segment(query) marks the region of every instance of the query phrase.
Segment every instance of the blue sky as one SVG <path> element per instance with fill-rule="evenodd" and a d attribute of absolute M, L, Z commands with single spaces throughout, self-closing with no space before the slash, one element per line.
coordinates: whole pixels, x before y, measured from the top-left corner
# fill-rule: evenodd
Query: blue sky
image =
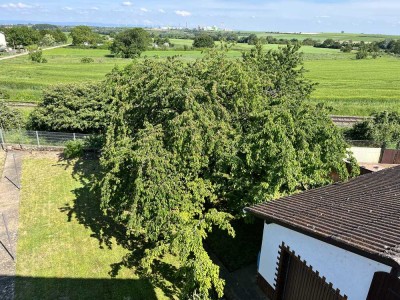
<path fill-rule="evenodd" d="M 121 25 L 174 26 L 215 26 L 231 29 L 297 32 L 332 32 L 377 33 L 400 34 L 400 0 L 280 0 L 276 1 L 258 0 L 242 1 L 236 0 L 212 1 L 208 0 L 194 1 L 160 1 L 152 0 L 148 1 L 130 0 L 113 1 L 97 0 L 67 0 L 49 1 L 21 0 L 22 2 L 0 0 L 0 20 L 44 22 L 67 22 L 117 24 Z"/>

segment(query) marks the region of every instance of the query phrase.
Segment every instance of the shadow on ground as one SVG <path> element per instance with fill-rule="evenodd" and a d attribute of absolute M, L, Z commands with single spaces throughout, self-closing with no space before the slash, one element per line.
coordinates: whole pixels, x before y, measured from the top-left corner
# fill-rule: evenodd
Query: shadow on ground
<path fill-rule="evenodd" d="M 147 280 L 140 279 L 136 280 L 130 279 L 96 279 L 74 278 L 52 278 L 30 277 L 23 277 L 19 276 L 15 278 L 16 284 L 19 287 L 16 291 L 15 300 L 54 299 L 116 299 L 124 299 L 128 300 L 143 299 L 157 299 L 156 295 L 152 286 Z M 79 285 L 79 289 L 75 288 Z"/>
<path fill-rule="evenodd" d="M 143 280 L 147 280 L 154 287 L 159 287 L 168 298 L 178 295 L 179 291 L 182 286 L 182 280 L 177 277 L 178 271 L 176 267 L 162 261 L 158 261 L 155 265 L 151 275 L 144 273 L 140 266 L 140 260 L 144 254 L 143 249 L 150 245 L 145 245 L 142 239 L 128 235 L 125 227 L 117 223 L 110 217 L 104 214 L 101 208 L 100 191 L 95 183 L 100 175 L 100 169 L 99 160 L 92 157 L 80 159 L 77 161 L 66 161 L 73 169 L 73 176 L 82 183 L 82 187 L 74 190 L 76 197 L 72 206 L 68 205 L 59 209 L 66 213 L 70 222 L 74 218 L 81 224 L 93 232 L 91 236 L 98 240 L 100 249 L 105 247 L 112 249 L 114 241 L 130 252 L 122 258 L 120 262 L 110 265 L 109 278 L 115 278 L 123 267 L 131 269 Z M 117 279 L 113 279 L 109 281 L 112 282 Z M 173 286 L 170 282 L 174 282 Z"/>

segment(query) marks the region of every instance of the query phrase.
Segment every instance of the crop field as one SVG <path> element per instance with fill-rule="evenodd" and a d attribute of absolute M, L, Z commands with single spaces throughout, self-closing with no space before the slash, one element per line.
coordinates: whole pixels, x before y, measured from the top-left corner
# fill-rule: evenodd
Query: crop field
<path fill-rule="evenodd" d="M 323 41 L 327 39 L 331 39 L 339 41 L 347 41 L 351 40 L 355 42 L 362 41 L 367 42 L 378 41 L 388 39 L 399 39 L 400 36 L 396 35 L 369 34 L 345 33 L 279 33 L 257 32 L 249 32 L 240 32 L 239 36 L 247 36 L 252 33 L 256 34 L 257 36 L 262 37 L 271 36 L 278 39 L 292 39 L 303 40 L 309 38 L 316 40 Z"/>
<path fill-rule="evenodd" d="M 306 76 L 312 81 L 318 83 L 312 97 L 312 102 L 323 102 L 334 108 L 333 114 L 352 115 L 367 115 L 377 110 L 393 110 L 400 111 L 400 64 L 400 58 L 385 55 L 376 59 L 356 60 L 354 53 L 343 53 L 335 49 L 325 49 L 305 46 L 300 49 L 304 53 Z M 79 49 L 68 47 L 45 51 L 44 55 L 49 61 L 45 64 L 39 64 L 30 62 L 28 57 L 21 57 L 0 62 L 0 88 L 9 93 L 11 101 L 30 102 L 39 102 L 41 98 L 43 89 L 52 84 L 100 80 L 116 66 L 123 66 L 129 64 L 132 60 L 112 57 L 108 50 L 88 49 Z M 154 57 L 163 58 L 176 55 L 187 61 L 202 57 L 204 52 L 190 49 L 192 40 L 170 40 L 174 44 L 174 48 L 167 50 L 152 49 L 143 53 L 141 57 Z M 246 44 L 236 44 L 231 46 L 227 54 L 230 58 L 239 58 L 243 51 L 248 51 L 253 47 Z M 80 62 L 83 57 L 90 57 L 94 59 L 94 63 L 86 64 Z M 265 45 L 264 50 L 277 49 L 280 45 Z M 189 50 L 183 50 L 184 45 L 188 46 Z M 29 110 L 23 110 L 26 115 Z"/>
<path fill-rule="evenodd" d="M 94 175 L 98 167 L 97 160 L 87 160 L 83 162 L 60 160 L 55 153 L 34 154 L 24 156 L 23 160 L 21 201 L 20 206 L 17 273 L 15 290 L 17 299 L 172 299 L 164 294 L 170 284 L 166 281 L 160 281 L 160 287 L 137 275 L 134 268 L 126 266 L 123 259 L 130 250 L 122 246 L 127 244 L 112 230 L 111 222 L 102 216 L 97 198 L 92 197 L 88 185 L 90 175 Z"/>

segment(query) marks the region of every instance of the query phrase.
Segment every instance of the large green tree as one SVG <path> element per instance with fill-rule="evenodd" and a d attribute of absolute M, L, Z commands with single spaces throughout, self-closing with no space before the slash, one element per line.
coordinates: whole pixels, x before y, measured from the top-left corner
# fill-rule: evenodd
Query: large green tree
<path fill-rule="evenodd" d="M 5 27 L 0 29 L 5 33 L 7 42 L 10 47 L 16 48 L 19 46 L 27 46 L 35 44 L 39 44 L 38 43 L 40 39 L 40 35 L 39 31 L 38 31 L 26 26 L 14 26 L 9 28 Z"/>
<path fill-rule="evenodd" d="M 111 52 L 117 56 L 127 58 L 134 58 L 140 56 L 140 54 L 148 48 L 151 42 L 151 38 L 148 32 L 141 28 L 132 28 L 134 29 L 129 29 L 119 33 L 115 37 L 113 42 L 110 47 Z"/>
<path fill-rule="evenodd" d="M 106 97 L 111 104 L 109 126 L 101 160 L 104 173 L 99 183 L 102 193 L 102 204 L 106 213 L 125 226 L 128 234 L 140 238 L 146 246 L 140 265 L 150 272 L 156 265 L 156 261 L 165 255 L 172 254 L 180 261 L 180 275 L 185 283 L 182 298 L 195 294 L 208 298 L 212 289 L 222 296 L 223 282 L 219 277 L 219 269 L 212 262 L 203 246 L 203 241 L 215 225 L 233 235 L 230 219 L 242 216 L 242 210 L 245 206 L 270 200 L 279 196 L 322 185 L 330 182 L 329 174 L 334 170 L 345 180 L 349 175 L 344 162 L 347 154 L 346 145 L 340 133 L 328 116 L 329 111 L 322 105 L 312 105 L 307 102 L 314 85 L 303 77 L 302 59 L 297 46 L 289 46 L 277 51 L 262 52 L 260 45 L 252 51 L 237 60 L 228 59 L 224 52 L 213 51 L 194 62 L 185 63 L 175 57 L 164 60 L 147 59 L 135 62 L 122 70 L 115 70 L 108 76 Z"/>
<path fill-rule="evenodd" d="M 213 48 L 214 46 L 214 40 L 211 35 L 204 33 L 198 35 L 194 38 L 193 45 L 194 48 Z"/>
<path fill-rule="evenodd" d="M 93 31 L 89 26 L 85 26 L 81 25 L 82 26 L 77 26 L 72 29 L 70 35 L 72 38 L 72 43 L 75 45 L 81 45 L 85 43 L 92 45 L 96 44 L 96 43 L 101 41 L 100 35 L 94 32 Z"/>

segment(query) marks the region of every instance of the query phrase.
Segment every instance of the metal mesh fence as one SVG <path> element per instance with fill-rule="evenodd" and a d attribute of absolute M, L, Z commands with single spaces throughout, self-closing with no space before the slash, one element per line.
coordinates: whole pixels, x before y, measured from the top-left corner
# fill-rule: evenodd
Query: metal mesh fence
<path fill-rule="evenodd" d="M 0 129 L 0 143 L 4 145 L 15 144 L 27 146 L 47 147 L 64 147 L 68 141 L 75 140 L 83 140 L 88 138 L 92 135 L 88 134 L 73 133 L 51 132 L 38 131 L 18 130 L 6 130 Z"/>

